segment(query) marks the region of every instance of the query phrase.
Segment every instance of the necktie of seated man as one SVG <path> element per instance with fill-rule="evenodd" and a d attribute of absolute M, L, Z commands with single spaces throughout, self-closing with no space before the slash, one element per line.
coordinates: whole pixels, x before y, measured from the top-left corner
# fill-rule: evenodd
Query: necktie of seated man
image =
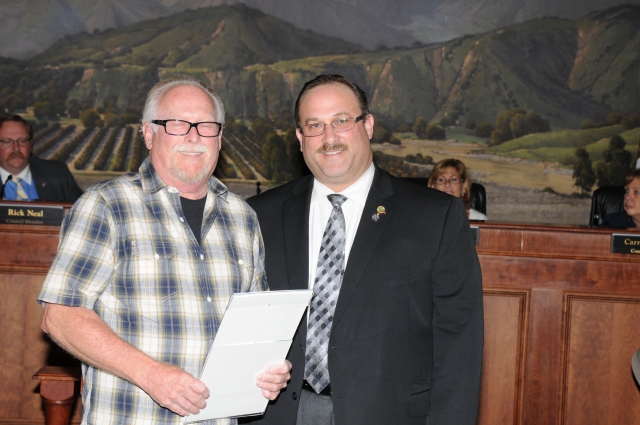
<path fill-rule="evenodd" d="M 18 177 L 17 176 L 14 180 L 16 184 L 16 200 L 29 200 L 29 198 L 22 184 L 22 179 Z"/>
<path fill-rule="evenodd" d="M 346 225 L 344 216 L 341 206 L 347 199 L 344 195 L 332 194 L 327 197 L 333 205 L 333 209 L 325 229 L 318 258 L 316 277 L 314 283 L 314 297 L 311 302 L 308 322 L 304 377 L 318 394 L 330 383 L 328 367 L 328 346 L 335 309 L 344 273 L 344 266 Z"/>

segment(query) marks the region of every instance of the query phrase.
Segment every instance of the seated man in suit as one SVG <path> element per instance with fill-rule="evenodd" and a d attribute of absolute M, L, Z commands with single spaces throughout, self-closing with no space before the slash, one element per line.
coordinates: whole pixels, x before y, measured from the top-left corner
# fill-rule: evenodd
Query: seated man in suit
<path fill-rule="evenodd" d="M 32 141 L 33 131 L 30 123 L 17 114 L 0 115 L 0 176 L 4 190 L 0 198 L 10 200 L 32 201 L 75 202 L 82 193 L 66 164 L 59 161 L 45 160 L 31 156 L 33 145 Z"/>
<path fill-rule="evenodd" d="M 265 244 L 267 279 L 272 290 L 313 288 L 314 294 L 308 314 L 296 332 L 288 358 L 293 365 L 290 383 L 267 409 L 263 417 L 247 420 L 276 425 L 471 425 L 477 423 L 483 344 L 483 306 L 480 268 L 463 201 L 436 190 L 396 178 L 372 164 L 371 140 L 375 120 L 369 111 L 365 92 L 340 75 L 320 75 L 305 84 L 295 104 L 296 132 L 306 164 L 313 174 L 268 191 L 247 200 L 257 213 Z"/>

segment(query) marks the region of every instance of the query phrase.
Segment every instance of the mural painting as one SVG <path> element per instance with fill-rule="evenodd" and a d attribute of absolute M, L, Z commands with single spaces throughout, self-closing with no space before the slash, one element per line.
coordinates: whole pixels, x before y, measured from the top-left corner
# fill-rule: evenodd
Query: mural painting
<path fill-rule="evenodd" d="M 372 144 L 376 163 L 399 177 L 427 177 L 434 163 L 444 158 L 457 157 L 471 169 L 473 180 L 486 186 L 488 219 L 498 221 L 588 225 L 591 191 L 601 185 L 620 184 L 620 179 L 636 162 L 640 140 L 640 2 L 584 1 L 550 5 L 544 2 L 446 0 L 366 2 L 362 0 L 313 2 L 292 0 L 273 2 L 141 0 L 124 5 L 115 1 L 61 1 L 55 7 L 43 0 L 32 0 L 1 8 L 0 109 L 33 118 L 36 128 L 34 155 L 65 161 L 83 187 L 137 168 L 147 153 L 138 129 L 145 95 L 162 76 L 186 72 L 210 83 L 222 96 L 227 112 L 222 154 L 215 174 L 234 191 L 248 197 L 256 192 L 257 181 L 263 190 L 305 173 L 293 122 L 293 103 L 303 83 L 319 73 L 340 73 L 353 80 L 367 92 L 376 123 Z"/>

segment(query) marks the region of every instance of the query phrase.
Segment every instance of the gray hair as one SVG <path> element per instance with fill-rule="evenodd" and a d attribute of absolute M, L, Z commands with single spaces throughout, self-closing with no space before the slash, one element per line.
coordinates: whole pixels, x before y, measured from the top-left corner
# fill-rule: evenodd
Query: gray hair
<path fill-rule="evenodd" d="M 193 86 L 202 90 L 211 98 L 216 110 L 216 121 L 222 124 L 225 122 L 225 113 L 223 104 L 219 96 L 213 90 L 198 79 L 186 74 L 177 74 L 160 81 L 151 89 L 147 96 L 143 113 L 142 122 L 150 122 L 157 118 L 157 111 L 158 105 L 164 95 L 171 89 L 175 87 L 187 85 Z"/>

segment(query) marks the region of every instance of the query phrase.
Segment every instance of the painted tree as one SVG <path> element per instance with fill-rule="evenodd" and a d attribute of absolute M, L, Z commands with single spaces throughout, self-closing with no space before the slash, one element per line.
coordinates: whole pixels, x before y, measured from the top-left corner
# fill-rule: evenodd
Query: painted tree
<path fill-rule="evenodd" d="M 603 160 L 594 162 L 594 169 L 598 187 L 611 185 L 622 186 L 626 175 L 631 170 L 632 154 L 624 149 L 626 143 L 624 139 L 617 134 L 610 138 L 608 148 L 603 151 Z"/>
<path fill-rule="evenodd" d="M 573 174 L 572 176 L 575 181 L 574 185 L 580 189 L 582 194 L 590 194 L 593 186 L 596 180 L 591 161 L 588 152 L 582 147 L 577 147 L 575 153 L 577 159 L 573 167 Z"/>
<path fill-rule="evenodd" d="M 275 132 L 273 131 L 267 134 L 265 143 L 263 146 L 263 159 L 266 167 L 267 177 L 271 180 L 277 182 L 283 182 L 289 171 L 287 152 L 286 146 L 284 140 Z"/>
<path fill-rule="evenodd" d="M 423 139 L 427 137 L 426 132 L 426 128 L 428 124 L 428 123 L 424 117 L 420 116 L 415 120 L 413 127 L 413 130 L 418 138 Z"/>

